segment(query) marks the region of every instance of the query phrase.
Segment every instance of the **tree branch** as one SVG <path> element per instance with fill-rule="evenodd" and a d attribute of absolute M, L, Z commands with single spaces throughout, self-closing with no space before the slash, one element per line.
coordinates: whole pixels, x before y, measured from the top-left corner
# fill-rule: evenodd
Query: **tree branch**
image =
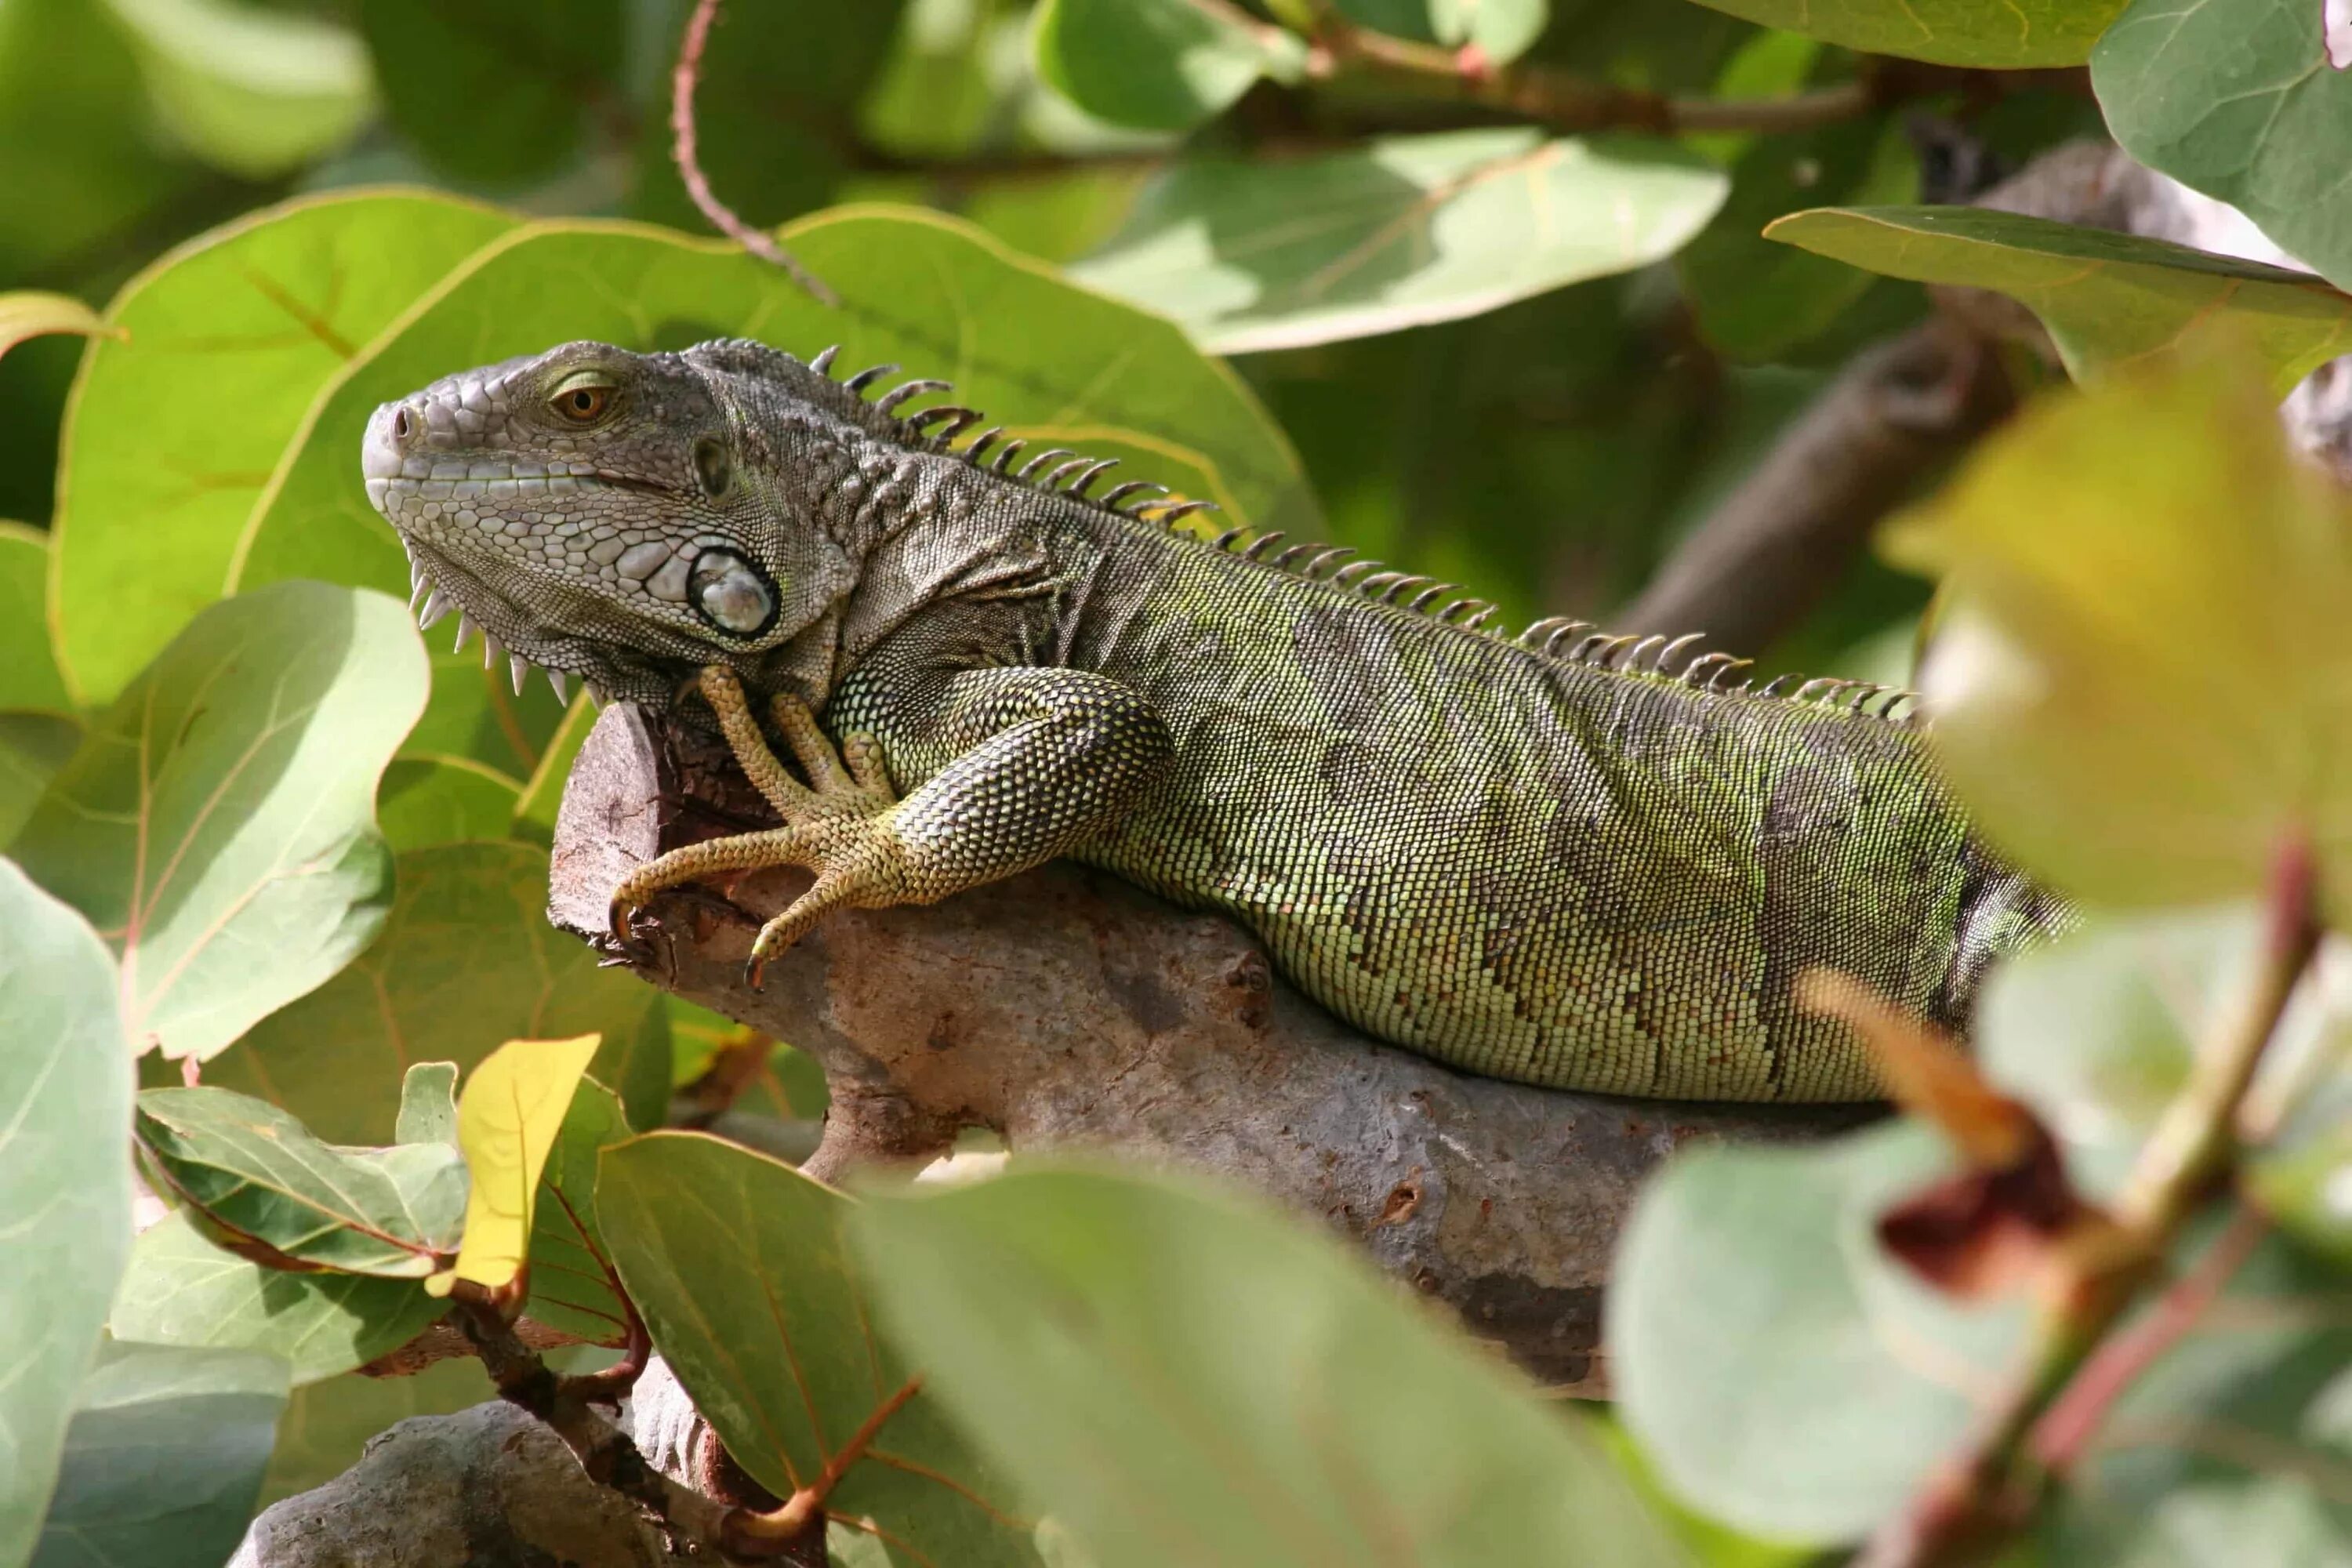
<path fill-rule="evenodd" d="M 1328 1223 L 1547 1382 L 1586 1394 L 1601 1389 L 1600 1302 L 1616 1237 L 1640 1182 L 1674 1147 L 1695 1139 L 1799 1140 L 1849 1127 L 1876 1113 L 1867 1107 L 1704 1107 L 1549 1091 L 1463 1075 L 1361 1036 L 1290 989 L 1255 941 L 1221 917 L 1182 912 L 1106 875 L 1061 863 L 928 907 L 842 911 L 771 965 L 762 992 L 746 988 L 741 969 L 757 925 L 806 883 L 797 872 L 747 877 L 723 898 L 685 889 L 652 906 L 660 926 L 639 973 L 667 989 L 812 1053 L 824 1068 L 833 1098 L 822 1143 L 805 1168 L 828 1179 L 860 1162 L 929 1160 L 968 1126 L 992 1129 L 1016 1151 L 1112 1148 L 1129 1158 L 1213 1173 Z M 725 829 L 709 815 L 766 816 L 718 741 L 624 705 L 604 712 L 572 771 L 554 838 L 550 916 L 558 926 L 601 943 L 610 891 L 630 869 L 666 848 Z"/>
<path fill-rule="evenodd" d="M 698 0 L 686 28 L 672 79 L 673 158 L 690 197 L 714 226 L 757 256 L 784 269 L 805 290 L 827 307 L 838 306 L 839 299 L 767 233 L 748 224 L 717 197 L 698 163 L 694 101 L 704 54 L 720 0 Z"/>

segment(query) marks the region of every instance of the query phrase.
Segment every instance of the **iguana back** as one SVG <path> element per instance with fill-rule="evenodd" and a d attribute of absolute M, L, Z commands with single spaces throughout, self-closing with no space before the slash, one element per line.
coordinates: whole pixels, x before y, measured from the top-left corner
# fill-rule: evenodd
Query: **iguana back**
<path fill-rule="evenodd" d="M 698 666 L 719 665 L 756 693 L 783 693 L 782 732 L 802 701 L 883 785 L 803 752 L 818 793 L 771 790 L 790 825 L 755 850 L 683 852 L 637 891 L 729 867 L 791 861 L 819 871 L 818 889 L 776 922 L 788 941 L 829 907 L 930 900 L 1062 854 L 1100 865 L 1185 904 L 1223 910 L 1259 933 L 1301 989 L 1371 1034 L 1471 1071 L 1543 1085 L 1682 1098 L 1818 1100 L 1871 1097 L 1876 1075 L 1846 1028 L 1795 1008 L 1790 983 L 1815 965 L 1845 971 L 1926 1016 L 1961 1025 L 1987 961 L 2062 923 L 2065 910 L 1984 849 L 1933 774 L 1917 733 L 1882 689 L 1815 681 L 1799 697 L 1730 687 L 1721 655 L 1663 674 L 1663 639 L 1614 638 L 1549 622 L 1515 642 L 1484 629 L 1480 605 L 1332 550 L 1193 539 L 1121 489 L 1086 500 L 1102 468 L 1066 455 L 1018 464 L 959 408 L 909 416 L 775 351 L 726 342 L 654 357 L 584 343 L 451 378 L 378 413 L 366 458 L 371 493 L 408 542 L 433 616 L 448 595 L 520 660 L 579 673 L 610 694 L 662 701 Z M 704 685 L 725 717 L 732 685 Z"/>

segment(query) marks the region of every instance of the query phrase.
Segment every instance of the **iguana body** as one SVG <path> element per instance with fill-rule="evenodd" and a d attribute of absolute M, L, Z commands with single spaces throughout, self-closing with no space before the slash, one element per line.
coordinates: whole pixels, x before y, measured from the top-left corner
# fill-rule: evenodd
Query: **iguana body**
<path fill-rule="evenodd" d="M 1431 586 L 1322 553 L 1213 545 L 1133 513 L 1168 503 L 1084 499 L 1097 476 L 1082 460 L 1008 463 L 985 434 L 955 449 L 968 410 L 895 416 L 908 388 L 877 399 L 772 349 L 730 342 L 658 356 L 583 343 L 449 378 L 375 415 L 364 460 L 371 496 L 410 546 L 431 621 L 451 599 L 519 660 L 583 676 L 606 696 L 664 704 L 695 674 L 786 826 L 677 851 L 631 879 L 617 902 L 717 870 L 790 862 L 816 870 L 816 887 L 761 935 L 761 960 L 835 908 L 930 900 L 1064 855 L 1104 867 L 1180 902 L 1225 910 L 1258 933 L 1303 991 L 1371 1034 L 1470 1071 L 1542 1085 L 1678 1098 L 1823 1100 L 1873 1097 L 1877 1078 L 1849 1031 L 1794 1007 L 1790 983 L 1809 967 L 1841 969 L 1929 1017 L 1961 1022 L 1987 960 L 2052 928 L 2064 911 L 1975 840 L 1885 696 L 1842 683 L 1831 702 L 1724 689 L 1721 656 L 1663 675 L 1658 647 L 1546 623 L 1513 642 L 1433 602 Z M 777 699 L 776 721 L 813 788 L 769 758 L 742 689 Z"/>

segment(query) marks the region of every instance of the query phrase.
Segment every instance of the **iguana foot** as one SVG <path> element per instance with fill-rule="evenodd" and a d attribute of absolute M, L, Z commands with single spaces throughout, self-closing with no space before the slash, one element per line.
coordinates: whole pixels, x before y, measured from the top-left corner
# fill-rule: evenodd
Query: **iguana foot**
<path fill-rule="evenodd" d="M 913 883 L 902 845 L 887 819 L 896 799 L 871 735 L 852 735 L 837 752 L 805 704 L 787 693 L 772 699 L 771 717 L 809 784 L 795 779 L 767 744 L 737 676 L 723 666 L 704 668 L 697 682 L 748 778 L 784 820 L 784 826 L 709 840 L 668 852 L 640 868 L 615 889 L 610 903 L 613 934 L 625 947 L 633 945 L 632 917 L 656 892 L 713 874 L 792 865 L 812 869 L 817 879 L 812 888 L 762 928 L 747 967 L 747 978 L 756 988 L 763 964 L 835 907 L 870 907 L 904 901 Z"/>

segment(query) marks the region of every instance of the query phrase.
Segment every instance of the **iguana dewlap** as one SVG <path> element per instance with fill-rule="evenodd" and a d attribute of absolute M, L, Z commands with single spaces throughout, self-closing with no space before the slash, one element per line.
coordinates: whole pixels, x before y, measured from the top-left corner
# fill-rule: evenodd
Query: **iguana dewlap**
<path fill-rule="evenodd" d="M 1096 488 L 1108 464 L 1000 440 L 966 408 L 896 412 L 937 381 L 863 395 L 887 368 L 835 382 L 828 364 L 735 340 L 650 356 L 585 342 L 446 378 L 374 414 L 362 458 L 369 495 L 408 545 L 427 626 L 454 606 L 514 663 L 581 677 L 604 697 L 665 706 L 695 679 L 784 826 L 673 851 L 625 883 L 615 911 L 711 870 L 796 863 L 817 880 L 760 935 L 757 963 L 835 908 L 928 901 L 1066 855 L 1250 926 L 1301 989 L 1366 1031 L 1465 1070 L 1548 1086 L 1681 1098 L 1823 1100 L 1873 1097 L 1877 1077 L 1850 1030 L 1795 1007 L 1791 982 L 1816 965 L 1846 972 L 1931 1019 L 1963 1022 L 1987 962 L 2062 922 L 2064 908 L 1986 849 L 1935 776 L 1897 694 L 1841 681 L 1750 690 L 1720 654 L 1662 674 L 1685 648 L 1545 621 L 1514 640 L 1486 628 L 1486 607 L 1334 549 L 1194 538 L 1166 525 L 1191 507 L 1146 484 Z M 800 776 L 774 762 L 751 704 L 761 698 Z"/>

